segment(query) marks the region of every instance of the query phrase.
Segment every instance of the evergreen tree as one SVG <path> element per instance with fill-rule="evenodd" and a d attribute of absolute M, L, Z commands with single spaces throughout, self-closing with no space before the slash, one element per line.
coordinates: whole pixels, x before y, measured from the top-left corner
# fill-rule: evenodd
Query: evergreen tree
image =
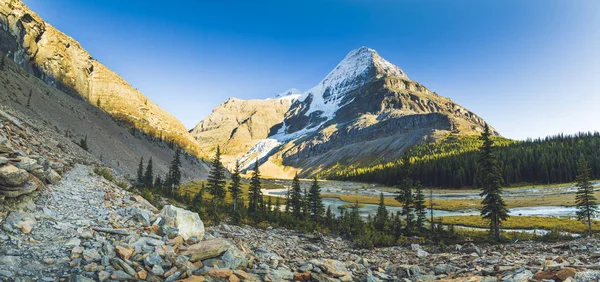
<path fill-rule="evenodd" d="M 331 228 L 331 226 L 334 220 L 334 216 L 331 209 L 331 206 L 327 206 L 327 208 L 325 216 L 325 222 L 326 226 L 327 226 Z"/>
<path fill-rule="evenodd" d="M 478 161 L 479 170 L 478 177 L 478 183 L 482 190 L 479 196 L 483 197 L 482 204 L 481 216 L 490 221 L 490 232 L 496 241 L 500 241 L 500 230 L 501 222 L 508 219 L 508 210 L 502 196 L 502 192 L 501 183 L 502 179 L 496 157 L 494 153 L 494 142 L 490 137 L 490 130 L 488 125 L 486 124 L 483 132 L 480 138 L 484 142 L 480 148 L 480 155 Z"/>
<path fill-rule="evenodd" d="M 194 197 L 192 201 L 192 205 L 193 211 L 194 211 L 200 215 L 202 218 L 204 207 L 204 195 L 205 189 L 204 184 L 203 184 L 199 191 Z"/>
<path fill-rule="evenodd" d="M 168 181 L 166 182 L 168 183 L 167 188 L 167 195 L 169 196 L 173 196 L 174 194 L 175 189 L 181 184 L 181 162 L 180 157 L 181 151 L 178 147 L 175 151 L 174 159 L 171 163 L 169 171 L 167 177 Z"/>
<path fill-rule="evenodd" d="M 139 187 L 143 186 L 144 182 L 144 167 L 143 163 L 144 159 L 142 155 L 138 168 L 137 173 L 137 183 Z"/>
<path fill-rule="evenodd" d="M 414 202 L 412 190 L 413 185 L 413 181 L 411 177 L 410 162 L 409 157 L 405 154 L 402 160 L 401 175 L 401 179 L 399 184 L 399 188 L 400 192 L 395 199 L 401 203 L 402 203 L 402 210 L 401 214 L 405 217 L 406 225 L 406 233 L 410 235 L 414 228 L 414 221 L 413 206 Z"/>
<path fill-rule="evenodd" d="M 590 182 L 590 169 L 582 153 L 578 162 L 578 174 L 576 178 L 578 189 L 576 193 L 576 202 L 578 210 L 576 214 L 578 219 L 588 225 L 588 235 L 592 237 L 592 220 L 598 211 L 596 199 L 594 194 L 594 190 Z"/>
<path fill-rule="evenodd" d="M 218 146 L 216 151 L 215 156 L 212 162 L 211 170 L 208 177 L 208 193 L 212 196 L 211 203 L 213 218 L 215 224 L 218 224 L 220 220 L 219 215 L 219 209 L 225 197 L 225 187 L 226 183 L 225 178 L 225 170 L 221 161 L 220 147 Z"/>
<path fill-rule="evenodd" d="M 430 187 L 429 192 L 429 199 L 430 217 L 430 228 L 431 234 L 432 236 L 435 229 L 435 226 L 433 212 L 434 201 L 433 200 L 433 187 Z"/>
<path fill-rule="evenodd" d="M 241 193 L 241 187 L 240 180 L 241 182 L 240 171 L 240 165 L 239 160 L 236 160 L 234 171 L 231 177 L 231 184 L 229 188 L 232 197 L 233 205 L 233 210 L 236 211 L 237 209 L 237 204 L 239 200 L 239 197 Z"/>
<path fill-rule="evenodd" d="M 423 229 L 425 220 L 426 220 L 426 208 L 425 197 L 423 193 L 421 184 L 417 181 L 416 181 L 415 185 L 414 205 L 416 217 L 416 226 L 417 230 L 421 231 Z"/>
<path fill-rule="evenodd" d="M 301 188 L 299 178 L 297 172 L 292 182 L 292 188 L 290 194 L 290 205 L 291 211 L 293 214 L 295 218 L 300 218 L 301 214 L 302 202 Z"/>
<path fill-rule="evenodd" d="M 27 107 L 30 107 L 32 95 L 32 90 L 30 90 L 28 97 L 27 103 Z"/>
<path fill-rule="evenodd" d="M 373 223 L 375 230 L 381 231 L 385 230 L 388 224 L 389 219 L 388 216 L 388 212 L 385 205 L 385 199 L 383 193 L 380 193 L 380 200 L 376 214 L 373 220 Z"/>
<path fill-rule="evenodd" d="M 251 217 L 256 221 L 259 217 L 259 212 L 263 206 L 263 198 L 262 196 L 261 185 L 259 167 L 258 160 L 256 160 L 252 176 L 250 180 L 249 197 L 249 201 L 248 212 Z"/>
<path fill-rule="evenodd" d="M 146 171 L 144 175 L 144 187 L 149 189 L 153 187 L 154 182 L 153 169 L 152 158 L 151 156 L 146 167 Z"/>
<path fill-rule="evenodd" d="M 160 175 L 157 175 L 155 180 L 154 182 L 154 186 L 157 191 L 161 191 L 163 187 L 163 183 L 161 178 Z"/>
<path fill-rule="evenodd" d="M 302 198 L 301 197 L 302 210 L 302 217 L 303 219 L 307 219 L 308 218 L 310 213 L 309 208 L 309 203 L 308 192 L 306 188 L 304 188 L 304 192 Z"/>
<path fill-rule="evenodd" d="M 312 218 L 314 222 L 319 222 L 323 216 L 325 209 L 321 197 L 321 189 L 318 182 L 318 178 L 314 177 L 313 182 L 309 190 L 308 195 L 308 201 L 307 201 L 309 213 Z"/>

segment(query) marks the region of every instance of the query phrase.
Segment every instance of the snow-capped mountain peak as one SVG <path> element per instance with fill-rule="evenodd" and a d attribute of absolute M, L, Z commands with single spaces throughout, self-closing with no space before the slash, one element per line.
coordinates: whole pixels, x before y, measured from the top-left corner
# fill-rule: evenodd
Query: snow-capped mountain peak
<path fill-rule="evenodd" d="M 370 80 L 383 76 L 393 76 L 408 79 L 405 73 L 398 67 L 390 63 L 384 59 L 374 50 L 363 46 L 357 49 L 350 51 L 336 67 L 316 86 L 304 93 L 299 100 L 305 101 L 310 96 L 312 100 L 309 109 L 305 115 L 309 115 L 315 112 L 320 112 L 320 116 L 330 120 L 341 106 L 343 95 L 350 91 L 360 87 Z"/>

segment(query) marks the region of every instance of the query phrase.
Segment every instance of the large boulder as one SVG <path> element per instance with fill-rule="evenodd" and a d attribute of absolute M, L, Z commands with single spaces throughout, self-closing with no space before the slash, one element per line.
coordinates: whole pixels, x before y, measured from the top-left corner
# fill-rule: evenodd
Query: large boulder
<path fill-rule="evenodd" d="M 218 257 L 225 252 L 231 247 L 229 243 L 225 240 L 221 238 L 218 238 L 204 241 L 202 241 L 196 244 L 189 246 L 188 249 L 179 254 L 190 257 L 190 261 L 193 262 Z"/>
<path fill-rule="evenodd" d="M 18 186 L 26 181 L 30 174 L 25 170 L 14 166 L 9 164 L 4 166 L 0 167 L 0 185 L 7 186 Z"/>
<path fill-rule="evenodd" d="M 195 236 L 199 239 L 203 238 L 205 232 L 204 225 L 200 218 L 198 214 L 187 210 L 170 205 L 165 205 L 160 214 L 164 221 L 164 225 L 171 226 L 178 229 L 178 234 L 182 236 L 186 240 L 190 237 Z"/>
<path fill-rule="evenodd" d="M 42 183 L 36 178 L 31 176 L 26 179 L 26 181 L 19 186 L 9 187 L 4 186 L 0 185 L 0 195 L 9 198 L 15 198 L 20 196 L 31 193 L 44 187 Z"/>

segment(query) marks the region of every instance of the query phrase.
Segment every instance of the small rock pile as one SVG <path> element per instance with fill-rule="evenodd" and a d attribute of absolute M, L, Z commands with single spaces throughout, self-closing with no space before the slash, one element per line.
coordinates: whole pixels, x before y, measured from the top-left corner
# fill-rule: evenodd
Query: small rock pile
<path fill-rule="evenodd" d="M 57 159 L 50 159 L 43 156 L 35 150 L 35 144 L 31 144 L 30 140 L 26 140 L 26 130 L 22 128 L 20 123 L 13 119 L 3 122 L 0 118 L 0 198 L 14 198 L 40 190 L 44 187 L 44 184 L 54 184 L 61 180 L 61 174 L 66 166 Z M 7 116 L 4 112 L 2 116 Z"/>

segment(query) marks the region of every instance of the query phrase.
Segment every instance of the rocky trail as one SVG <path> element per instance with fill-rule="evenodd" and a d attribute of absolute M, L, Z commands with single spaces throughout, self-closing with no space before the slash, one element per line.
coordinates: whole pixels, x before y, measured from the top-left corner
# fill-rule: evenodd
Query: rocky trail
<path fill-rule="evenodd" d="M 500 245 L 475 245 L 468 243 L 452 246 L 420 246 L 361 249 L 355 249 L 349 241 L 317 234 L 304 234 L 280 228 L 260 229 L 248 226 L 219 225 L 205 228 L 197 214 L 168 205 L 159 211 L 144 199 L 118 187 L 113 183 L 95 174 L 91 167 L 78 164 L 64 174 L 61 181 L 32 194 L 22 196 L 16 206 L 0 206 L 0 281 L 304 281 L 595 281 L 600 280 L 600 241 L 596 239 L 578 239 L 574 241 L 557 243 L 522 242 Z"/>

